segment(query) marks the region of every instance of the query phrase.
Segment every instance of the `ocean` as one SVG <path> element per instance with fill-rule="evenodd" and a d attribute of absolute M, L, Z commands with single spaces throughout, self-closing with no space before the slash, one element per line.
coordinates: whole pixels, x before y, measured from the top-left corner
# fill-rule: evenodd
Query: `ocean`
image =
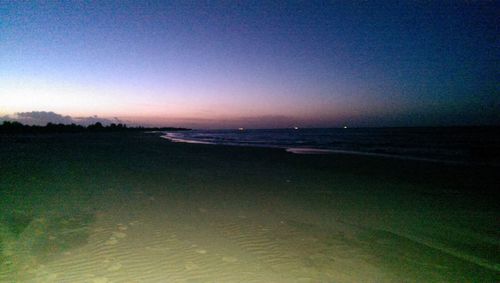
<path fill-rule="evenodd" d="M 226 130 L 195 130 L 179 132 L 167 132 L 163 137 L 175 142 L 179 142 L 226 145 L 283 148 L 292 153 L 307 154 L 323 154 L 336 153 L 369 155 L 437 162 L 500 166 L 500 129 L 496 127 L 431 127 L 427 128 L 316 128 L 304 129 L 300 128 L 282 129 L 248 129 Z"/>

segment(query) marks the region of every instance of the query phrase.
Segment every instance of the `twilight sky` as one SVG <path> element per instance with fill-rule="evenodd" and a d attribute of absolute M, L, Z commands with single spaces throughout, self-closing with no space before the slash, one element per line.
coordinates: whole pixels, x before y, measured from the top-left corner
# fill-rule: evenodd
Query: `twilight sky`
<path fill-rule="evenodd" d="M 131 124 L 220 128 L 237 127 L 255 127 L 259 128 L 299 126 L 306 127 L 367 126 L 417 126 L 491 124 L 500 123 L 500 95 L 498 89 L 498 27 L 499 5 L 497 1 L 221 1 L 77 1 L 54 1 L 32 2 L 0 0 L 0 116 L 14 117 L 17 112 L 48 111 L 71 117 L 99 117 L 110 120 L 117 118 Z"/>

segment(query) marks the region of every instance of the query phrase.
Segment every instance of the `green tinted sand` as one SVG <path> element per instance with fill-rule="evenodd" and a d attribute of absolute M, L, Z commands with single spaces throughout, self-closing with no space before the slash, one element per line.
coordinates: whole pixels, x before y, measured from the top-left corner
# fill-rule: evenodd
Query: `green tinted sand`
<path fill-rule="evenodd" d="M 498 193 L 494 192 L 498 179 L 490 168 L 463 168 L 421 163 L 342 155 L 316 156 L 295 155 L 278 150 L 169 143 L 153 135 L 137 134 L 68 134 L 70 135 L 2 137 L 0 151 L 2 162 L 0 184 L 0 282 L 43 282 L 494 282 L 499 280 L 498 233 Z"/>

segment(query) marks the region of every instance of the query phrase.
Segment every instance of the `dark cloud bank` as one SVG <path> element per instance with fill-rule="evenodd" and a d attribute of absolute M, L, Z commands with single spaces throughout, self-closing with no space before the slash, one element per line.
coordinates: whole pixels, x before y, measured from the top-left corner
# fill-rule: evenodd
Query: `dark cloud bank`
<path fill-rule="evenodd" d="M 0 121 L 16 121 L 26 125 L 40 125 L 42 126 L 48 123 L 63 124 L 72 124 L 72 123 L 85 126 L 99 122 L 105 125 L 113 123 L 122 123 L 124 122 L 115 117 L 114 119 L 101 118 L 97 116 L 81 117 L 72 117 L 68 115 L 64 116 L 51 111 L 50 112 L 42 111 L 32 111 L 30 112 L 19 112 L 12 115 L 6 115 L 0 117 Z"/>

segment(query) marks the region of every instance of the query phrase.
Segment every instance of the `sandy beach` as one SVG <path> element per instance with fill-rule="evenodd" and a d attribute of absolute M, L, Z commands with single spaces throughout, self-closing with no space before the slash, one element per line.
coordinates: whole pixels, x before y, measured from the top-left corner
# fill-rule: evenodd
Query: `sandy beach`
<path fill-rule="evenodd" d="M 0 282 L 368 282 L 498 282 L 500 278 L 498 186 L 500 179 L 494 167 L 471 167 L 346 154 L 312 155 L 293 154 L 279 149 L 172 143 L 155 134 L 133 133 L 77 133 L 71 134 L 0 136 Z"/>

